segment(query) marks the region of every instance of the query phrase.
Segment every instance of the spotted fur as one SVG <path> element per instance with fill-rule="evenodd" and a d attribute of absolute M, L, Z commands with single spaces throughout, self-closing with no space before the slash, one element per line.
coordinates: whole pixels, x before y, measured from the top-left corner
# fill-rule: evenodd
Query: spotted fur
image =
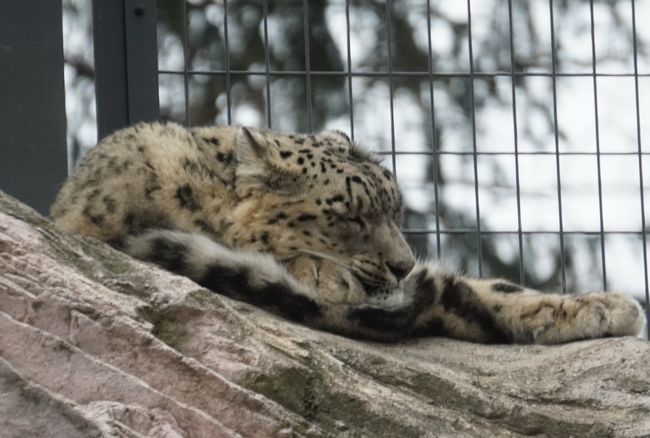
<path fill-rule="evenodd" d="M 456 276 L 427 262 L 416 263 L 399 229 L 402 197 L 392 174 L 381 166 L 378 159 L 336 130 L 313 135 L 289 134 L 239 127 L 187 129 L 175 124 L 141 124 L 113 133 L 89 153 L 63 187 L 50 213 L 59 228 L 104 240 L 134 256 L 191 278 L 211 290 L 254 304 L 304 324 L 350 336 L 390 341 L 413 336 L 447 336 L 479 342 L 513 343 L 554 343 L 587 338 L 638 334 L 645 320 L 639 304 L 624 295 L 612 293 L 561 296 L 541 293 L 500 280 L 482 280 Z"/>

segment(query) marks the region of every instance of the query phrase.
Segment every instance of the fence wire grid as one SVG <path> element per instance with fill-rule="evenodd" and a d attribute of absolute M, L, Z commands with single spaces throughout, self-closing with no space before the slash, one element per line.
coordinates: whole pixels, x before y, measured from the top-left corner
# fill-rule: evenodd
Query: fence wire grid
<path fill-rule="evenodd" d="M 626 289 L 640 300 L 649 303 L 648 257 L 644 174 L 650 163 L 641 135 L 650 131 L 641 114 L 650 89 L 649 35 L 638 33 L 639 9 L 650 12 L 647 0 L 558 2 L 551 0 L 511 0 L 447 2 L 429 0 L 397 2 L 320 1 L 207 1 L 159 0 L 159 74 L 162 117 L 190 125 L 235 123 L 284 130 L 312 131 L 333 128 L 346 130 L 352 138 L 377 150 L 402 184 L 408 202 L 404 232 L 419 255 L 449 261 L 471 274 L 504 276 L 532 287 L 570 291 L 577 289 Z"/>

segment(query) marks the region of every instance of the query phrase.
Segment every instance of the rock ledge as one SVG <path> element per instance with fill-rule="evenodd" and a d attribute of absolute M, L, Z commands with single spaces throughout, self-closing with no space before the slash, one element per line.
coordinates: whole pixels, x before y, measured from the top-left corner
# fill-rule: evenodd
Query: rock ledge
<path fill-rule="evenodd" d="M 555 346 L 485 346 L 443 339 L 426 339 L 391 345 L 359 342 L 289 323 L 252 307 L 206 291 L 190 281 L 133 260 L 96 241 L 60 234 L 45 218 L 0 192 L 0 437 L 72 437 L 359 436 L 385 437 L 434 436 L 650 436 L 650 343 L 632 338 L 598 340 Z"/>

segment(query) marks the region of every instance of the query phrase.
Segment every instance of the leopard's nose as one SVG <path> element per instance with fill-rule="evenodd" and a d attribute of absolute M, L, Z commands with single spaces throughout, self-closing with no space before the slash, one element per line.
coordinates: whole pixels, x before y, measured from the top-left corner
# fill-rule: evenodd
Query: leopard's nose
<path fill-rule="evenodd" d="M 399 280 L 400 280 L 406 277 L 414 267 L 415 262 L 411 260 L 406 261 L 388 262 L 387 261 L 386 265 L 392 274 Z"/>

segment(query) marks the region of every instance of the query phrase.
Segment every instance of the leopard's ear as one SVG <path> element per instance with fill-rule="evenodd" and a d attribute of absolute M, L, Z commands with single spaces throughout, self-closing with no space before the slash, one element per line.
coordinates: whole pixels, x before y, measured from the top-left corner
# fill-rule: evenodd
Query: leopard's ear
<path fill-rule="evenodd" d="M 326 136 L 337 141 L 337 147 L 333 149 L 333 152 L 338 155 L 342 155 L 353 160 L 364 161 L 368 161 L 377 164 L 381 164 L 381 159 L 370 150 L 351 140 L 349 136 L 345 132 L 338 130 L 324 131 L 322 135 Z M 340 149 L 340 146 L 344 146 L 344 149 Z"/>
<path fill-rule="evenodd" d="M 262 177 L 269 172 L 269 168 L 271 156 L 266 139 L 258 130 L 242 127 L 236 135 L 235 154 L 237 161 L 237 175 L 243 177 Z"/>
<path fill-rule="evenodd" d="M 344 132 L 340 130 L 332 130 L 327 133 L 331 135 L 336 136 L 343 140 L 347 143 L 351 144 L 352 142 L 349 136 Z"/>
<path fill-rule="evenodd" d="M 268 134 L 255 129 L 242 127 L 236 136 L 235 153 L 237 161 L 236 175 L 242 186 L 248 186 L 248 188 L 277 189 L 286 190 L 291 187 L 295 188 L 296 184 L 302 177 L 301 173 L 294 167 L 287 165 L 285 160 L 281 159 L 277 145 L 268 139 Z"/>

